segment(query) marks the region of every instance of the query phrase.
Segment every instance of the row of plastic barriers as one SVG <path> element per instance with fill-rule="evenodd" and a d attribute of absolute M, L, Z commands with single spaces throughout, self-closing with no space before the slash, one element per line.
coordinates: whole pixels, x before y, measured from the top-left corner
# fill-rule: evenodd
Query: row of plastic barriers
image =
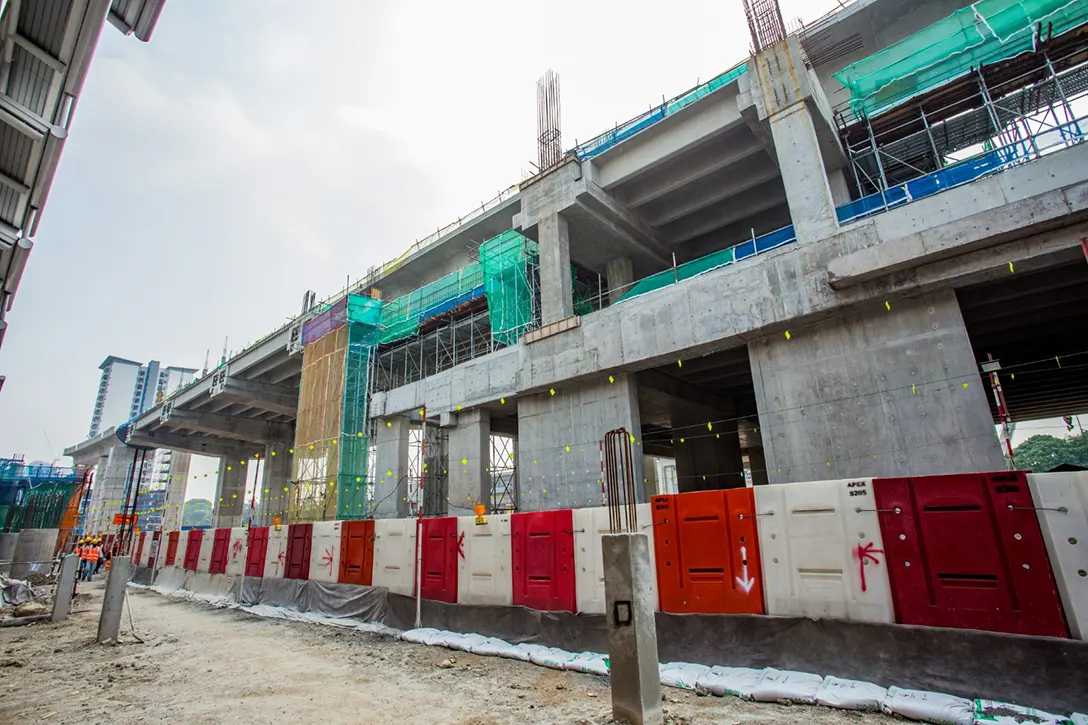
<path fill-rule="evenodd" d="M 661 611 L 675 613 L 766 614 L 975 629 L 1041 636 L 1088 638 L 1088 474 L 997 472 L 888 479 L 855 479 L 774 485 L 658 496 L 637 507 L 638 527 L 649 535 L 656 600 Z M 610 531 L 606 507 L 490 516 L 480 525 L 474 517 L 340 521 L 235 529 L 176 531 L 137 542 L 136 563 L 225 574 L 302 579 L 387 587 L 392 592 L 415 595 L 417 552 L 421 559 L 421 596 L 448 603 L 525 606 L 539 610 L 596 613 L 605 612 L 601 537 Z"/>

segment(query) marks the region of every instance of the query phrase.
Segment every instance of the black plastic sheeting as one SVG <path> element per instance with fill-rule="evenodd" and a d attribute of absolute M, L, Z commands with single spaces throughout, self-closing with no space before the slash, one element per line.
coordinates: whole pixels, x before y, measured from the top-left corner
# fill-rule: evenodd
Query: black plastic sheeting
<path fill-rule="evenodd" d="M 132 566 L 129 581 L 133 583 L 147 586 L 151 586 L 153 575 L 154 570 L 148 567 Z"/>
<path fill-rule="evenodd" d="M 975 631 L 833 620 L 744 615 L 677 615 L 658 612 L 656 618 L 660 661 L 763 668 L 768 666 L 867 681 L 882 685 L 942 692 L 969 698 L 993 699 L 1051 711 L 1088 711 L 1088 642 Z M 456 605 L 424 600 L 421 605 L 422 626 L 500 638 L 512 643 L 533 642 L 576 652 L 609 652 L 605 615 L 545 612 L 519 607 Z M 381 588 L 297 580 L 240 578 L 235 583 L 235 598 L 245 604 L 264 604 L 382 624 L 399 629 L 411 629 L 415 623 L 416 600 Z"/>

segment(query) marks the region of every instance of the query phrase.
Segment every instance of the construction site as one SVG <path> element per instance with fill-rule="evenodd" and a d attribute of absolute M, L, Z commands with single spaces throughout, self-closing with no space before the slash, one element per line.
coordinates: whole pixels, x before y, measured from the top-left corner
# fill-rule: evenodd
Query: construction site
<path fill-rule="evenodd" d="M 721 73 L 584 142 L 563 145 L 560 78 L 549 70 L 537 82 L 536 164 L 530 176 L 322 301 L 309 291 L 291 320 L 126 419 L 65 450 L 71 469 L 0 459 L 0 570 L 66 602 L 28 629 L 0 630 L 0 675 L 23 693 L 0 707 L 14 721 L 40 712 L 27 688 L 56 688 L 79 675 L 70 654 L 89 647 L 91 623 L 101 610 L 94 667 L 121 670 L 108 701 L 57 703 L 54 722 L 218 721 L 279 716 L 332 722 L 581 723 L 891 722 L 1088 724 L 1088 593 L 1088 470 L 1026 468 L 1013 451 L 1015 425 L 1088 412 L 1088 0 L 855 0 L 812 23 L 786 25 L 776 0 L 742 0 L 752 45 Z M 212 527 L 182 526 L 191 456 L 218 457 Z M 112 555 L 108 580 L 75 584 L 61 556 L 89 537 Z M 145 469 L 165 473 L 161 497 L 148 497 Z"/>

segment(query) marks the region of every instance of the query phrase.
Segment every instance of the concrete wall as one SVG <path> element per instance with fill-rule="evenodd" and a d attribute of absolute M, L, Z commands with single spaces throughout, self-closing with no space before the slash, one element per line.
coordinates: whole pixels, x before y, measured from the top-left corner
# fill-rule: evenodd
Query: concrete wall
<path fill-rule="evenodd" d="M 950 290 L 896 302 L 890 309 L 872 309 L 792 331 L 789 340 L 783 335 L 767 336 L 749 345 L 764 450 L 770 483 L 855 477 L 899 476 L 1004 469 L 1004 461 L 994 430 L 987 398 L 988 388 L 981 380 L 954 292 Z"/>
<path fill-rule="evenodd" d="M 519 429 L 517 462 L 520 494 L 519 510 L 525 511 L 602 506 L 601 461 L 600 445 L 606 432 L 622 427 L 635 434 L 636 442 L 641 439 L 637 387 L 634 376 L 620 375 L 611 384 L 607 379 L 583 384 L 570 384 L 548 392 L 522 397 L 518 403 Z M 642 460 L 637 443 L 631 443 L 635 482 L 643 481 Z"/>
<path fill-rule="evenodd" d="M 406 416 L 394 416 L 387 419 L 379 420 L 375 440 L 375 477 L 374 486 L 376 507 L 373 514 L 374 518 L 394 518 L 407 516 L 409 509 L 407 501 L 408 485 L 407 476 L 408 472 L 410 421 Z"/>
<path fill-rule="evenodd" d="M 11 564 L 19 534 L 17 533 L 0 533 L 0 573 L 8 574 L 10 570 Z"/>
<path fill-rule="evenodd" d="M 58 529 L 25 529 L 19 533 L 12 556 L 11 577 L 21 579 L 31 575 L 45 575 L 50 572 L 58 535 Z"/>

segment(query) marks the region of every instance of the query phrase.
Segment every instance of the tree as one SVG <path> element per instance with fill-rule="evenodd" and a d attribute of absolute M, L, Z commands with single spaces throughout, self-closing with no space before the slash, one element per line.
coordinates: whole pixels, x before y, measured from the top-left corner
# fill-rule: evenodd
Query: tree
<path fill-rule="evenodd" d="M 1050 435 L 1035 435 L 1020 444 L 1014 451 L 1016 467 L 1021 470 L 1030 470 L 1034 472 L 1044 472 L 1062 464 L 1072 464 L 1088 468 L 1088 434 L 1077 434 L 1060 439 Z"/>
<path fill-rule="evenodd" d="M 182 527 L 201 527 L 199 526 L 211 527 L 213 524 L 212 516 L 213 512 L 213 507 L 211 501 L 204 499 L 192 499 L 185 502 L 182 519 Z"/>

